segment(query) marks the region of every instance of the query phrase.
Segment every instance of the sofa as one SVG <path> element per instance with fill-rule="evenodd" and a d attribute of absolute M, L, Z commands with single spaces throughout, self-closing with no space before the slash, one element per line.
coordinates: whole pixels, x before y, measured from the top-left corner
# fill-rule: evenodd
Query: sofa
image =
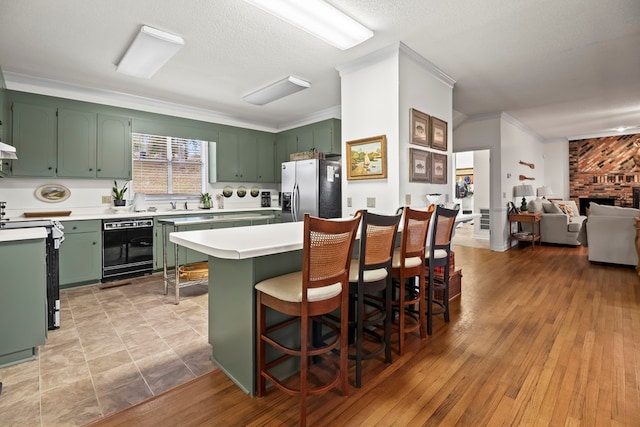
<path fill-rule="evenodd" d="M 589 208 L 589 215 L 585 225 L 586 239 L 585 243 L 588 247 L 588 261 L 636 266 L 638 262 L 638 255 L 635 243 L 636 234 L 635 225 L 635 218 L 640 216 L 640 210 L 637 209 L 603 205 L 591 202 Z"/>
<path fill-rule="evenodd" d="M 575 202 L 571 200 L 558 200 L 550 201 L 546 199 L 536 199 L 528 202 L 528 211 L 531 213 L 541 213 L 540 230 L 541 242 L 557 244 L 577 246 L 581 244 L 578 240 L 578 235 L 586 216 L 580 215 Z"/>

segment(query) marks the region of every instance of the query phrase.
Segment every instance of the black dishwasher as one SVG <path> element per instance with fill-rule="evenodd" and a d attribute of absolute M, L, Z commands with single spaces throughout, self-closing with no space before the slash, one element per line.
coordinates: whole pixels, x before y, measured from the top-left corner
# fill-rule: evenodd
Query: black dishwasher
<path fill-rule="evenodd" d="M 153 218 L 127 218 L 121 219 L 103 220 L 103 273 L 102 282 L 110 281 L 151 274 L 153 266 Z"/>

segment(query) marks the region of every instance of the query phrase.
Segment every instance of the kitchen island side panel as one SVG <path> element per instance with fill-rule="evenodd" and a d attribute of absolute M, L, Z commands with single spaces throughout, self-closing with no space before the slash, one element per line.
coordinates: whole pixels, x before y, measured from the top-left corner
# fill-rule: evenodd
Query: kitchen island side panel
<path fill-rule="evenodd" d="M 242 390 L 251 395 L 255 395 L 256 389 L 256 321 L 255 284 L 266 279 L 302 269 L 302 250 L 245 259 L 225 259 L 209 256 L 209 342 L 212 346 L 212 359 Z M 295 373 L 295 366 L 290 369 Z"/>
<path fill-rule="evenodd" d="M 46 306 L 46 265 L 45 240 L 43 238 L 0 243 L 0 270 L 3 276 L 0 288 L 2 295 L 0 299 L 0 367 L 6 366 L 35 358 L 37 347 L 45 343 L 47 331 Z"/>

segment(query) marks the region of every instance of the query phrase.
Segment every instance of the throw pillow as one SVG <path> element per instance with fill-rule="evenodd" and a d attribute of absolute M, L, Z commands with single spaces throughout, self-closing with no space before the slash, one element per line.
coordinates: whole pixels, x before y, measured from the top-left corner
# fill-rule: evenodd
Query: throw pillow
<path fill-rule="evenodd" d="M 528 212 L 533 213 L 543 212 L 543 204 L 542 199 L 533 199 L 535 200 L 530 200 L 528 203 Z"/>
<path fill-rule="evenodd" d="M 558 206 L 562 212 L 563 212 L 569 216 L 570 217 L 574 216 L 573 213 L 574 213 L 572 208 L 570 205 L 562 203 L 559 203 Z"/>
<path fill-rule="evenodd" d="M 563 213 L 558 207 L 556 204 L 552 203 L 543 203 L 543 209 L 544 213 Z"/>

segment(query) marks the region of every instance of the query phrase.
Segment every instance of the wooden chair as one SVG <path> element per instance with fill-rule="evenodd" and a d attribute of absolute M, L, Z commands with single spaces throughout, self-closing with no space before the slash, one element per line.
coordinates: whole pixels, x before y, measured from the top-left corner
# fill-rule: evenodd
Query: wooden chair
<path fill-rule="evenodd" d="M 392 264 L 392 274 L 398 298 L 392 301 L 398 314 L 399 355 L 404 354 L 404 341 L 407 333 L 419 330 L 421 338 L 426 338 L 425 303 L 425 250 L 427 233 L 432 212 L 414 210 L 405 206 L 400 248 L 394 249 Z M 418 283 L 417 287 L 412 283 L 407 283 L 407 279 L 418 277 Z M 407 325 L 407 319 L 411 319 L 415 324 Z M 418 309 L 412 311 L 412 307 L 418 305 Z"/>
<path fill-rule="evenodd" d="M 429 244 L 427 248 L 428 256 L 426 256 L 427 280 L 427 290 L 426 295 L 427 305 L 426 309 L 427 325 L 427 333 L 431 336 L 433 327 L 433 316 L 443 314 L 445 322 L 449 322 L 450 318 L 449 313 L 449 286 L 451 242 L 458 209 L 447 209 L 440 206 L 436 208 Z M 435 267 L 443 267 L 443 273 L 442 278 L 437 278 L 434 271 Z M 434 297 L 435 290 L 441 290 L 443 297 L 442 301 L 438 301 Z"/>
<path fill-rule="evenodd" d="M 347 357 L 348 349 L 347 337 L 348 323 L 348 278 L 353 246 L 361 215 L 349 220 L 328 220 L 304 215 L 304 238 L 302 271 L 275 277 L 256 284 L 257 326 L 257 396 L 264 396 L 267 380 L 287 394 L 300 396 L 300 425 L 306 425 L 306 399 L 308 395 L 322 394 L 340 383 L 343 395 L 348 395 L 348 361 Z M 313 387 L 308 385 L 309 358 L 329 355 L 339 346 L 339 363 L 332 378 L 323 384 Z M 281 380 L 271 370 L 292 357 L 300 357 L 299 388 Z M 315 347 L 310 337 L 310 327 L 313 320 L 335 330 L 334 339 L 327 344 L 321 343 Z M 300 346 L 295 348 L 289 347 L 274 337 L 273 333 L 286 327 L 300 324 Z M 266 307 L 287 315 L 287 319 L 274 325 L 266 325 Z M 321 316 L 338 309 L 342 312 L 339 327 Z M 283 355 L 270 361 L 266 360 L 266 343 Z"/>
<path fill-rule="evenodd" d="M 392 258 L 396 234 L 401 217 L 401 213 L 391 216 L 380 215 L 363 211 L 359 247 L 359 257 L 352 260 L 349 274 L 350 316 L 351 320 L 349 324 L 351 335 L 355 335 L 354 339 L 355 354 L 350 353 L 349 358 L 355 360 L 356 373 L 355 378 L 355 384 L 356 388 L 361 388 L 362 362 L 376 357 L 385 351 L 385 363 L 391 363 L 391 332 Z M 365 353 L 363 347 L 364 333 L 379 341 L 380 345 L 375 350 Z M 382 326 L 384 331 L 382 337 L 375 329 Z M 364 311 L 369 307 L 368 314 Z M 379 297 L 382 292 L 383 298 Z"/>

